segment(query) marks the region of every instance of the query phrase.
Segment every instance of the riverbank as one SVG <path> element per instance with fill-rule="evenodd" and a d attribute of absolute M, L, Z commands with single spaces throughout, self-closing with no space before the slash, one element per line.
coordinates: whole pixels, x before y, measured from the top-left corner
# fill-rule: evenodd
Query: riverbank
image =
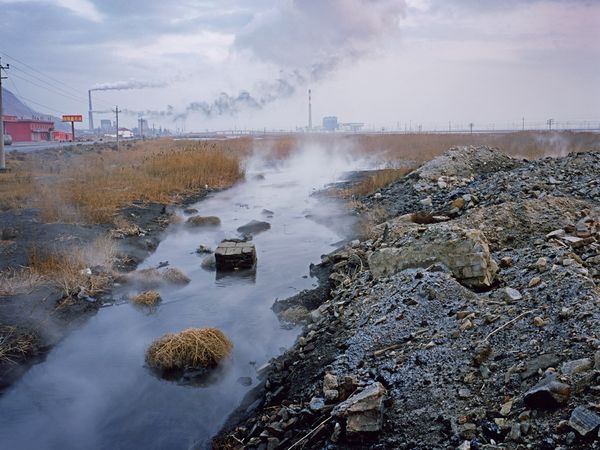
<path fill-rule="evenodd" d="M 600 335 L 599 293 L 600 271 L 600 153 L 582 153 L 530 161 L 513 159 L 486 147 L 461 147 L 434 159 L 400 180 L 359 201 L 357 210 L 364 216 L 377 209 L 384 221 L 372 224 L 366 237 L 323 259 L 320 267 L 331 271 L 323 288 L 276 304 L 275 309 L 283 320 L 300 321 L 307 325 L 293 348 L 271 362 L 261 385 L 231 419 L 225 431 L 214 440 L 213 448 L 260 449 L 295 448 L 425 449 L 514 448 L 597 448 L 600 419 L 597 402 Z"/>
<path fill-rule="evenodd" d="M 130 146 L 116 154 L 111 147 L 95 144 L 84 149 L 76 147 L 53 149 L 32 155 L 10 154 L 9 163 L 17 168 L 3 180 L 0 221 L 0 392 L 13 384 L 34 364 L 44 359 L 53 346 L 93 315 L 103 306 L 114 303 L 113 287 L 122 274 L 135 269 L 160 243 L 162 233 L 175 217 L 173 211 L 177 208 L 199 201 L 209 193 L 235 183 L 240 177 L 222 177 L 219 181 L 215 179 L 224 160 L 210 155 L 209 159 L 216 164 L 213 175 L 204 182 L 200 172 L 210 168 L 210 164 L 197 173 L 195 184 L 177 170 L 178 162 L 170 162 L 171 177 L 178 180 L 153 188 L 153 195 L 169 198 L 169 202 L 148 201 L 149 193 L 139 196 L 147 200 L 130 200 L 119 194 L 119 201 L 100 184 L 109 181 L 109 187 L 116 190 L 129 189 L 127 183 L 136 183 L 136 179 L 110 184 L 123 176 L 111 175 L 115 162 L 122 159 L 134 167 L 139 151 Z M 65 176 L 85 167 L 88 179 L 86 183 L 78 184 Z M 48 195 L 53 191 L 53 205 L 29 207 L 40 203 L 40 196 Z M 65 196 L 66 182 L 72 183 L 72 194 Z M 102 168 L 91 169 L 98 163 L 98 157 L 105 158 Z M 97 190 L 84 195 L 76 192 L 93 188 Z M 179 150 L 175 149 L 172 157 L 183 157 Z M 96 200 L 96 195 L 101 192 L 106 198 Z M 149 156 L 144 156 L 143 164 L 148 164 Z M 168 154 L 163 145 L 158 151 Z M 176 191 L 176 182 L 183 187 Z M 158 149 L 149 149 L 150 155 Z M 186 148 L 178 144 L 185 154 Z"/>

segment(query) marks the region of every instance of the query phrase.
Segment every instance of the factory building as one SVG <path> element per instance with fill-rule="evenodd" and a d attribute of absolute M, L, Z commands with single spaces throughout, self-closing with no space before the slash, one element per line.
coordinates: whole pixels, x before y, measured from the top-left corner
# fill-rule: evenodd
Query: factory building
<path fill-rule="evenodd" d="M 1 116 L 4 123 L 4 133 L 12 137 L 13 142 L 35 142 L 59 140 L 62 141 L 72 141 L 72 133 L 66 132 L 55 131 L 54 122 L 50 120 L 17 118 L 16 116 Z"/>
<path fill-rule="evenodd" d="M 336 116 L 327 116 L 329 117 L 324 117 L 322 122 L 323 130 L 328 131 L 334 131 L 338 129 L 339 128 L 338 119 Z"/>

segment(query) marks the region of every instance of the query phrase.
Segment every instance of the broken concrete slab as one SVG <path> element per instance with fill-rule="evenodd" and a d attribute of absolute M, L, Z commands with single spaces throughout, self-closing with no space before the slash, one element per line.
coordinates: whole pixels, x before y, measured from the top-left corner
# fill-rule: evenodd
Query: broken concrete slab
<path fill-rule="evenodd" d="M 233 271 L 253 268 L 256 262 L 256 250 L 254 244 L 248 242 L 234 241 L 229 241 L 225 240 L 220 243 L 215 252 L 215 261 L 217 271 Z"/>
<path fill-rule="evenodd" d="M 332 412 L 333 416 L 346 418 L 346 432 L 350 435 L 354 434 L 376 432 L 382 429 L 383 417 L 383 399 L 386 392 L 384 387 L 381 383 L 377 382 L 368 386 L 361 392 L 351 396 L 346 400 L 335 407 Z"/>
<path fill-rule="evenodd" d="M 408 228 L 395 247 L 383 248 L 372 253 L 369 258 L 369 266 L 375 278 L 388 276 L 408 268 L 425 268 L 435 263 L 441 263 L 448 267 L 456 279 L 466 286 L 476 288 L 490 287 L 494 280 L 498 267 L 491 256 L 486 238 L 480 230 L 457 227 L 444 224 L 436 224 L 426 228 Z"/>

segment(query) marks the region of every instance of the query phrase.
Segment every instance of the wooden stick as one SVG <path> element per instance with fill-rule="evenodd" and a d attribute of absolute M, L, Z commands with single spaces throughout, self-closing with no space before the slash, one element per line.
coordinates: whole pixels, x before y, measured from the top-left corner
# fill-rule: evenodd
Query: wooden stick
<path fill-rule="evenodd" d="M 494 330 L 487 335 L 481 342 L 485 342 L 488 341 L 491 336 L 498 332 L 507 327 L 521 318 L 538 310 L 539 309 L 533 309 L 520 314 L 518 316 L 499 327 Z"/>
<path fill-rule="evenodd" d="M 330 416 L 327 418 L 310 431 L 307 434 L 297 441 L 286 450 L 291 450 L 299 444 L 308 438 L 315 432 L 323 425 L 333 418 L 334 417 Z"/>

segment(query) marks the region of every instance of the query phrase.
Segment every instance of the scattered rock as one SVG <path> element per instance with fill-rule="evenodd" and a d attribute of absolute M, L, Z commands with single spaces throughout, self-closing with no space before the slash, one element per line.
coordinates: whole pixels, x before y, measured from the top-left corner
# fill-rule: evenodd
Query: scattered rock
<path fill-rule="evenodd" d="M 238 232 L 244 235 L 255 235 L 268 230 L 272 227 L 268 222 L 252 220 L 248 223 L 244 225 L 237 228 Z"/>
<path fill-rule="evenodd" d="M 544 409 L 550 409 L 565 403 L 569 399 L 571 392 L 570 386 L 558 380 L 555 374 L 549 372 L 541 381 L 528 391 L 526 393 L 524 397 L 524 403 L 533 408 Z"/>
<path fill-rule="evenodd" d="M 232 271 L 253 268 L 256 262 L 256 250 L 254 245 L 248 242 L 232 241 L 225 240 L 220 243 L 215 252 L 216 267 L 217 271 Z"/>
<path fill-rule="evenodd" d="M 347 434 L 358 434 L 368 432 L 376 432 L 381 429 L 383 421 L 383 399 L 386 391 L 381 383 L 375 382 L 367 387 L 360 393 L 353 395 L 343 402 L 337 405 L 332 411 L 332 415 L 336 417 L 341 417 L 346 419 L 346 430 Z"/>
<path fill-rule="evenodd" d="M 561 371 L 563 375 L 571 376 L 578 373 L 587 371 L 592 369 L 593 365 L 592 361 L 588 358 L 581 358 L 583 359 L 574 360 L 563 363 L 561 367 Z"/>
<path fill-rule="evenodd" d="M 572 412 L 568 424 L 572 428 L 582 436 L 586 436 L 596 430 L 600 425 L 600 416 L 584 407 L 578 405 Z"/>
<path fill-rule="evenodd" d="M 508 287 L 503 290 L 503 293 L 506 300 L 511 302 L 513 301 L 517 301 L 522 299 L 522 294 L 517 290 L 513 288 Z"/>

